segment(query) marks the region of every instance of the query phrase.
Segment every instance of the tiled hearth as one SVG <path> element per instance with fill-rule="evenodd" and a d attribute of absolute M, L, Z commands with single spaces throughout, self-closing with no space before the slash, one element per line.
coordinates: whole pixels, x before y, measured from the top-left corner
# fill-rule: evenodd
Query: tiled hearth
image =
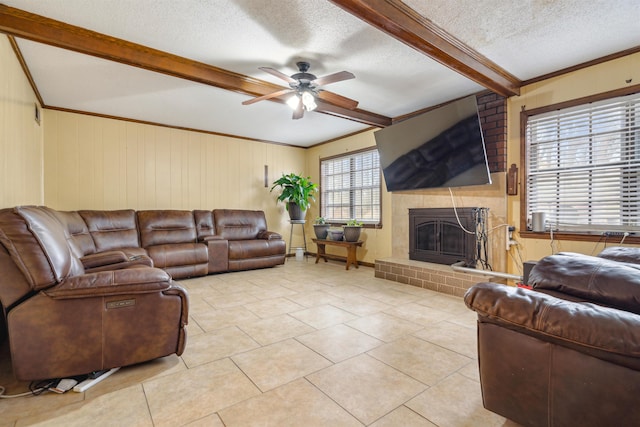
<path fill-rule="evenodd" d="M 407 260 L 396 258 L 387 258 L 375 261 L 375 277 L 389 280 L 447 294 L 462 297 L 469 288 L 473 285 L 480 282 L 491 281 L 501 283 L 505 283 L 504 279 L 492 278 L 485 276 L 454 271 L 450 266 L 419 261 Z"/>

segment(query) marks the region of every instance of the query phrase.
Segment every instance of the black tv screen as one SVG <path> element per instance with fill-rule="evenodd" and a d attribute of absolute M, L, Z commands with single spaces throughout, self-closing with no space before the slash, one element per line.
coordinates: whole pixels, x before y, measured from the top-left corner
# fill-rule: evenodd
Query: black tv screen
<path fill-rule="evenodd" d="M 389 191 L 413 190 L 426 188 L 451 187 L 490 184 L 491 180 L 479 117 L 476 96 L 470 96 L 435 109 L 380 130 L 374 133 L 388 192 Z"/>

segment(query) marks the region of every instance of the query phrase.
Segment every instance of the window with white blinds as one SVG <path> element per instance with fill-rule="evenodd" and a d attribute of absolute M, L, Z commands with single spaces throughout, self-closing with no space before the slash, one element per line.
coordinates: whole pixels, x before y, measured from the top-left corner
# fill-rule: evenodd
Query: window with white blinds
<path fill-rule="evenodd" d="M 381 215 L 381 180 L 380 163 L 377 149 L 366 150 L 330 158 L 321 159 L 320 164 L 321 177 L 320 188 L 320 215 L 326 218 L 328 222 L 344 222 L 354 218 L 366 224 L 379 224 Z"/>
<path fill-rule="evenodd" d="M 534 212 L 545 212 L 548 228 L 567 232 L 640 231 L 639 211 L 640 207 L 640 93 L 529 116 L 527 120 L 525 133 L 527 161 L 527 219 Z"/>

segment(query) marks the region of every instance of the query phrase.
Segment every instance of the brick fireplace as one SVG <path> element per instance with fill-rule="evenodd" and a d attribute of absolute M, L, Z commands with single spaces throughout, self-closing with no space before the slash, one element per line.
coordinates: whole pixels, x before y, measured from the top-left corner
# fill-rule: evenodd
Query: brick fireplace
<path fill-rule="evenodd" d="M 392 253 L 390 257 L 375 259 L 375 273 L 377 277 L 461 297 L 469 287 L 476 283 L 489 280 L 489 277 L 475 275 L 454 271 L 450 266 L 409 259 L 409 210 L 417 208 L 451 208 L 453 199 L 456 206 L 484 206 L 489 208 L 487 228 L 491 229 L 497 224 L 506 223 L 506 177 L 504 173 L 507 169 L 506 146 L 507 135 L 506 122 L 506 98 L 496 94 L 487 92 L 477 97 L 489 166 L 493 181 L 493 185 L 466 188 L 462 187 L 453 190 L 453 195 L 446 189 L 439 189 L 393 193 L 391 218 L 392 236 Z M 505 271 L 507 262 L 504 247 L 504 226 L 490 234 L 488 244 L 492 266 L 495 271 Z M 490 278 L 495 282 L 507 282 L 503 279 Z"/>

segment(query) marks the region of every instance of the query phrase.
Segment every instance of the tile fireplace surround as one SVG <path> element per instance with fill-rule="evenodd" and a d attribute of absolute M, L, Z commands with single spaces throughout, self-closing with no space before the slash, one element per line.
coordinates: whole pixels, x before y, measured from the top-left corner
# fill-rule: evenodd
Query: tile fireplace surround
<path fill-rule="evenodd" d="M 506 283 L 505 279 L 454 271 L 450 266 L 418 261 L 399 259 L 401 258 L 386 258 L 375 261 L 375 277 L 389 280 L 447 294 L 462 297 L 469 288 L 473 285 L 480 282 L 490 281 L 500 283 Z"/>

